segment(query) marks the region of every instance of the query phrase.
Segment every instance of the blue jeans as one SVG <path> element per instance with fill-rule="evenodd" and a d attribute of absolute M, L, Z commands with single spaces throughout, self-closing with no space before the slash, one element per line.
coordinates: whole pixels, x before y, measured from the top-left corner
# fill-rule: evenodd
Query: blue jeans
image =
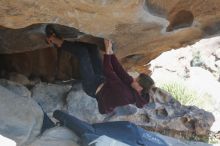
<path fill-rule="evenodd" d="M 40 131 L 41 135 L 45 130 L 55 127 L 55 125 L 52 120 L 48 117 L 46 113 L 43 111 L 44 115 L 43 116 L 43 121 L 41 129 L 41 133 Z"/>
<path fill-rule="evenodd" d="M 98 47 L 94 44 L 92 44 L 81 42 L 74 42 L 64 41 L 61 47 L 63 51 L 64 50 L 67 51 L 74 55 L 79 60 L 80 66 L 80 73 L 82 81 L 83 88 L 86 93 L 90 96 L 94 98 L 96 97 L 95 94 L 97 88 L 100 84 L 104 82 L 103 69 L 102 61 L 100 55 Z"/>
<path fill-rule="evenodd" d="M 67 127 L 73 131 L 77 134 L 77 136 L 81 137 L 84 133 L 88 132 L 90 133 L 94 133 L 95 131 L 93 127 L 89 124 L 76 118 L 72 116 L 71 116 L 65 112 L 59 110 L 55 110 L 57 111 L 54 111 L 53 116 L 55 118 L 61 122 L 61 125 L 65 125 L 63 126 Z"/>
<path fill-rule="evenodd" d="M 58 110 L 57 110 L 53 113 L 53 117 L 60 121 L 63 125 L 73 131 L 76 135 L 80 137 L 82 141 L 90 143 L 92 141 L 103 135 L 105 135 L 112 138 L 127 144 L 130 146 L 168 146 L 164 141 L 157 136 L 152 133 L 146 131 L 132 123 L 125 121 L 118 121 L 102 123 L 93 124 L 89 124 L 74 117 L 62 111 Z"/>

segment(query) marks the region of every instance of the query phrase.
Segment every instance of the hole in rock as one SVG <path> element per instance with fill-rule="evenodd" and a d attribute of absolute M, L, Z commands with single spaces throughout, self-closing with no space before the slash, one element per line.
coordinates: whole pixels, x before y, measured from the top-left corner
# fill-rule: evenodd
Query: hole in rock
<path fill-rule="evenodd" d="M 162 108 L 164 109 L 156 109 L 156 115 L 159 117 L 163 118 L 168 116 L 168 111 L 167 113 L 166 109 Z"/>
<path fill-rule="evenodd" d="M 182 28 L 189 27 L 191 26 L 194 20 L 194 14 L 193 16 L 192 12 L 184 10 L 183 10 L 181 11 L 180 11 L 174 15 L 174 16 L 170 18 L 170 23 L 166 30 L 168 32 L 178 29 Z"/>
<path fill-rule="evenodd" d="M 218 22 L 210 22 L 210 24 L 205 26 L 206 27 L 201 28 L 204 30 L 205 34 L 209 36 L 210 35 L 214 35 L 219 33 L 220 31 L 220 21 L 216 21 Z"/>
<path fill-rule="evenodd" d="M 187 119 L 186 117 L 182 117 L 181 120 L 186 127 L 192 130 L 195 130 L 195 127 L 196 121 L 191 119 Z"/>
<path fill-rule="evenodd" d="M 182 117 L 181 120 L 183 124 L 184 122 L 184 124 L 188 121 L 186 117 Z"/>
<path fill-rule="evenodd" d="M 149 123 L 150 121 L 150 117 L 146 114 L 141 114 L 140 116 L 142 121 L 146 123 Z"/>
<path fill-rule="evenodd" d="M 135 63 L 139 61 L 145 57 L 143 54 L 131 54 L 133 55 L 129 55 L 121 59 L 122 62 L 125 63 Z"/>
<path fill-rule="evenodd" d="M 74 78 L 80 78 L 79 73 L 79 63 L 75 56 L 66 51 L 58 51 L 58 49 L 49 47 L 45 40 L 46 36 L 44 31 L 47 24 L 34 24 L 24 28 L 14 29 L 4 27 L 0 26 L 0 78 L 10 78 L 11 73 L 15 74 L 15 73 L 24 75 L 30 79 L 35 79 L 37 78 L 43 81 L 50 82 L 57 80 L 68 80 Z M 73 41 L 80 41 L 95 44 L 103 50 L 104 46 L 103 38 L 96 37 L 89 34 L 84 33 L 75 28 L 57 24 L 52 24 L 61 37 L 62 37 L 66 40 Z"/>
<path fill-rule="evenodd" d="M 195 130 L 196 125 L 195 127 L 196 123 L 196 121 L 194 120 L 190 120 L 190 121 L 186 123 L 186 127 L 188 127 L 192 129 L 193 130 Z"/>

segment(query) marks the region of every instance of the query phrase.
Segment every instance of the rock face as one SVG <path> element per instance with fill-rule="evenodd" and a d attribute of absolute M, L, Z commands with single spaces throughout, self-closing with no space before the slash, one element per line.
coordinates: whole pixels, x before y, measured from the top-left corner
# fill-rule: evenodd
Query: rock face
<path fill-rule="evenodd" d="M 52 81 L 55 79 L 68 79 L 77 76 L 77 63 L 70 54 L 61 54 L 61 63 L 57 63 L 57 57 L 59 53 L 56 50 L 49 48 L 45 41 L 44 27 L 48 23 L 54 23 L 61 34 L 65 39 L 73 40 L 78 39 L 89 42 L 94 42 L 103 47 L 100 38 L 111 38 L 114 42 L 116 47 L 115 51 L 117 55 L 128 69 L 140 71 L 145 71 L 145 67 L 142 66 L 165 51 L 192 43 L 202 38 L 219 33 L 220 7 L 220 0 L 183 0 L 122 0 L 118 1 L 114 0 L 64 0 L 50 1 L 40 0 L 36 1 L 32 0 L 21 0 L 18 2 L 15 0 L 1 0 L 0 3 L 0 64 L 0 76 L 6 77 L 8 72 L 16 72 L 24 74 L 31 78 L 36 76 L 48 81 Z M 171 98 L 167 93 L 158 89 L 153 91 L 152 103 L 141 110 L 131 105 L 117 109 L 116 115 L 111 117 L 104 115 L 100 115 L 93 109 L 97 107 L 95 100 L 93 100 L 81 92 L 83 91 L 71 92 L 67 95 L 64 95 L 68 90 L 63 88 L 53 93 L 42 92 L 34 99 L 45 99 L 40 96 L 45 95 L 46 99 L 56 96 L 55 100 L 62 103 L 57 105 L 62 108 L 63 104 L 60 95 L 66 96 L 67 105 L 67 110 L 90 122 L 116 120 L 129 120 L 143 126 L 156 127 L 160 129 L 172 129 L 177 126 L 179 131 L 187 131 L 202 135 L 207 133 L 214 119 L 212 115 L 200 109 L 193 107 L 186 107 L 182 106 Z M 13 88 L 10 83 L 1 83 L 5 85 L 1 89 L 1 103 L 0 117 L 6 117 L 4 109 L 9 109 L 9 114 L 12 118 L 15 115 L 19 124 L 12 122 L 10 126 L 17 126 L 21 123 L 22 130 L 19 134 L 25 137 L 29 137 L 31 127 L 36 125 L 36 130 L 33 137 L 39 133 L 39 127 L 34 121 L 42 120 L 42 112 L 39 111 L 39 106 L 35 105 L 29 97 L 29 93 L 23 87 Z M 1 119 L 2 127 L 0 132 L 9 137 L 13 137 L 18 144 L 24 144 L 23 138 L 10 134 L 4 126 L 9 122 L 15 120 L 9 118 L 5 121 Z M 18 115 L 10 109 L 19 107 L 15 106 L 6 108 L 5 102 L 24 105 L 24 113 Z M 81 101 L 82 97 L 84 102 L 86 97 L 88 99 L 83 105 L 73 106 L 74 101 Z M 167 97 L 168 103 L 163 101 L 159 102 L 153 102 L 159 97 Z M 28 122 L 24 123 L 22 121 L 27 115 L 31 115 Z M 26 113 L 26 109 L 32 109 L 34 107 L 38 112 L 33 114 L 31 110 Z M 85 109 L 88 114 L 84 118 L 82 114 L 82 109 Z M 52 103 L 49 112 L 57 106 Z M 174 113 L 177 107 L 181 113 Z M 219 58 L 219 51 L 214 55 Z M 172 124 L 175 120 L 179 125 Z M 17 89 L 22 90 L 22 92 L 17 92 Z M 56 71 L 60 65 L 60 71 Z M 125 114 L 124 111 L 130 111 Z M 198 117 L 193 115 L 195 114 L 200 116 Z M 7 90 L 13 90 L 13 92 Z M 13 101 L 19 99 L 19 101 Z"/>
<path fill-rule="evenodd" d="M 130 105 L 116 108 L 115 114 L 111 115 L 103 115 L 99 114 L 96 100 L 86 95 L 82 89 L 80 84 L 75 84 L 66 96 L 66 108 L 68 112 L 74 115 L 82 120 L 92 123 L 107 121 L 116 121 L 121 120 L 130 121 L 138 125 L 158 131 L 168 130 L 170 131 L 187 133 L 190 137 L 190 134 L 203 135 L 208 135 L 211 127 L 214 121 L 214 116 L 210 113 L 196 107 L 190 106 L 183 106 L 177 101 L 168 93 L 161 89 L 155 87 L 151 92 L 151 102 L 142 109 L 137 109 L 134 105 Z M 44 85 L 45 87 L 37 89 L 37 92 L 34 92 L 34 99 L 42 103 L 46 103 L 47 106 L 43 106 L 44 110 L 48 111 L 49 106 L 52 110 L 64 108 L 62 106 L 58 108 L 57 105 L 62 105 L 61 100 L 56 100 L 57 99 L 63 97 L 59 95 L 58 90 L 65 92 L 65 89 L 60 88 L 56 85 Z M 55 101 L 56 101 L 56 105 L 47 102 L 53 99 Z M 56 86 L 56 91 L 47 89 L 55 89 Z M 37 87 L 43 86 L 41 85 L 37 85 Z M 54 96 L 47 96 L 52 95 Z"/>
<path fill-rule="evenodd" d="M 0 130 L 0 134 L 14 140 L 17 144 L 19 146 L 23 146 L 29 144 L 39 135 L 43 120 L 43 113 L 41 109 L 35 101 L 29 97 L 22 96 L 22 94 L 18 94 L 16 90 L 16 84 L 13 85 L 13 83 L 8 83 L 11 84 L 7 87 L 0 86 L 0 123 L 1 121 Z M 10 87 L 14 86 L 14 88 Z M 20 90 L 22 90 L 21 87 Z"/>
<path fill-rule="evenodd" d="M 44 31 L 46 24 L 37 24 L 24 28 L 15 30 L 9 29 L 4 29 L 0 32 L 2 32 L 2 41 L 0 53 L 0 60 L 1 60 L 0 67 L 0 76 L 10 76 L 6 74 L 9 72 L 16 72 L 21 73 L 31 78 L 34 77 L 38 77 L 45 81 L 52 81 L 56 79 L 66 80 L 72 78 L 78 78 L 79 76 L 78 62 L 74 56 L 69 53 L 65 51 L 60 51 L 54 48 L 49 48 L 48 44 L 46 44 Z M 70 40 L 74 40 L 78 35 L 84 35 L 76 29 L 61 25 L 54 24 L 54 28 L 66 39 Z M 97 44 L 101 50 L 103 47 L 103 39 L 89 35 L 85 35 L 80 38 L 80 41 L 84 41 Z M 13 41 L 5 41 L 7 40 L 15 40 Z M 8 53 L 6 54 L 1 54 L 2 53 Z"/>
<path fill-rule="evenodd" d="M 48 130 L 31 144 L 28 146 L 62 146 L 79 146 L 81 145 L 77 144 L 77 141 L 79 141 L 79 139 L 73 132 L 68 129 L 61 127 L 56 127 Z"/>
<path fill-rule="evenodd" d="M 187 105 L 195 105 L 206 110 L 213 113 L 215 117 L 215 122 L 211 129 L 216 132 L 220 131 L 219 120 L 220 122 L 220 111 L 218 107 L 220 106 L 220 98 L 219 100 L 220 92 L 220 84 L 219 82 L 220 66 L 218 65 L 220 60 L 219 55 L 220 47 L 219 42 L 220 44 L 220 37 L 217 36 L 212 38 L 202 40 L 193 45 L 165 52 L 154 60 L 150 62 L 152 73 L 152 77 L 157 84 L 157 86 L 163 87 L 165 85 L 170 85 L 174 84 L 176 85 L 180 84 L 193 93 L 195 97 L 194 102 L 188 102 Z"/>
<path fill-rule="evenodd" d="M 66 103 L 66 95 L 70 89 L 72 87 L 68 86 L 57 85 L 42 83 L 38 84 L 32 89 L 32 97 L 36 102 L 40 104 L 46 113 L 53 113 L 56 109 L 60 109 L 61 110 L 65 109 Z"/>
<path fill-rule="evenodd" d="M 78 84 L 74 85 L 67 96 L 66 100 L 67 102 L 67 108 L 69 113 L 71 113 L 77 117 L 81 119 L 90 123 L 94 123 L 102 121 L 105 117 L 105 114 L 104 116 L 99 113 L 98 109 L 98 105 L 96 99 L 92 98 L 85 93 L 82 88 L 81 84 Z"/>
<path fill-rule="evenodd" d="M 31 93 L 27 88 L 22 85 L 21 84 L 10 81 L 4 79 L 0 79 L 0 85 L 5 88 L 6 88 L 11 91 L 15 94 L 19 96 L 26 97 L 26 98 L 30 98 L 31 94 Z"/>
<path fill-rule="evenodd" d="M 115 43 L 116 48 L 116 53 L 122 60 L 127 69 L 145 71 L 142 66 L 163 52 L 172 48 L 176 48 L 193 42 L 204 37 L 219 33 L 220 5 L 220 1 L 216 0 L 203 1 L 199 0 L 190 1 L 174 0 L 122 0 L 118 1 L 112 0 L 90 0 L 86 1 L 82 0 L 69 0 L 52 2 L 41 0 L 37 1 L 31 0 L 22 0 L 18 2 L 15 0 L 8 1 L 4 0 L 0 2 L 2 7 L 0 10 L 1 15 L 0 30 L 0 53 L 15 53 L 42 49 L 48 47 L 44 41 L 45 37 L 44 30 L 45 24 L 50 23 L 60 24 L 58 30 L 67 38 L 69 37 L 74 38 L 85 33 L 98 37 L 111 38 Z M 50 61 L 54 62 L 54 51 L 49 51 L 45 56 L 41 54 L 42 58 L 36 58 L 36 61 L 41 60 L 47 67 Z M 65 72 L 71 72 L 65 67 Z M 29 55 L 23 58 L 31 57 Z M 39 64 L 35 65 L 40 68 Z M 42 76 L 46 76 L 43 72 Z M 55 67 L 50 67 L 54 69 Z"/>
<path fill-rule="evenodd" d="M 35 101 L 25 94 L 28 90 L 20 84 L 5 80 L 0 82 L 0 119 L 1 123 L 0 130 L 0 143 L 5 141 L 4 145 L 33 146 L 57 146 L 61 145 L 68 146 L 79 146 L 80 139 L 71 131 L 63 127 L 55 127 L 47 130 L 41 135 L 39 135 L 43 119 L 43 115 L 42 108 L 46 111 L 48 107 L 52 110 L 59 109 L 58 105 L 62 105 L 62 101 L 57 99 L 61 98 L 66 91 L 67 103 L 67 111 L 81 119 L 93 123 L 107 121 L 128 120 L 145 127 L 150 126 L 157 128 L 159 126 L 163 126 L 167 128 L 175 128 L 178 130 L 186 130 L 183 132 L 191 132 L 190 129 L 197 134 L 206 134 L 209 128 L 213 121 L 212 115 L 209 113 L 194 107 L 181 107 L 178 102 L 173 100 L 169 95 L 159 90 L 153 91 L 154 95 L 151 99 L 151 103 L 142 109 L 138 109 L 134 106 L 130 105 L 123 107 L 117 107 L 115 115 L 100 115 L 97 110 L 97 104 L 95 100 L 85 94 L 82 90 L 80 84 L 75 84 L 70 92 L 64 87 L 57 85 L 49 85 L 42 83 L 38 84 L 32 92 Z M 208 144 L 183 141 L 181 142 L 173 138 L 156 134 L 171 146 L 179 145 L 182 146 L 195 146 L 200 145 L 209 146 Z M 36 103 L 40 101 L 46 103 L 41 107 Z M 52 104 L 48 101 L 56 99 L 57 104 Z M 158 126 L 153 123 L 157 120 Z M 48 109 L 48 113 L 50 117 L 50 112 Z M 22 91 L 17 92 L 18 89 Z M 167 111 L 163 110 L 162 108 L 166 109 Z M 152 109 L 153 105 L 155 109 Z M 178 110 L 175 108 L 179 107 Z"/>
<path fill-rule="evenodd" d="M 214 121 L 214 116 L 210 113 L 196 107 L 190 106 L 184 106 L 182 105 L 177 101 L 168 93 L 163 90 L 158 88 L 154 88 L 151 92 L 151 102 L 147 105 L 141 110 L 139 110 L 136 113 L 129 116 L 119 115 L 114 116 L 109 120 L 128 120 L 136 123 L 144 127 L 148 128 L 150 127 L 157 131 L 164 131 L 162 130 L 169 131 L 172 133 L 179 132 L 188 133 L 188 136 L 193 133 L 197 135 L 207 135 L 209 132 L 212 125 Z"/>

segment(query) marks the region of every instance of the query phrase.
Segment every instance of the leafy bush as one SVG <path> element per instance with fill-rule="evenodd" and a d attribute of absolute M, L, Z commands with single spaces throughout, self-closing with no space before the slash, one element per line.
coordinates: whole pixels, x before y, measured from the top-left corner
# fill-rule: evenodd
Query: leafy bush
<path fill-rule="evenodd" d="M 211 105 L 213 105 L 215 101 L 213 101 L 212 97 L 208 94 L 199 95 L 198 93 L 190 89 L 183 84 L 175 82 L 171 83 L 164 83 L 158 86 L 169 93 L 177 100 L 182 104 L 185 105 L 197 106 L 197 107 L 201 108 L 210 112 L 213 112 L 213 109 Z"/>
<path fill-rule="evenodd" d="M 169 93 L 177 100 L 182 104 L 185 105 L 197 105 L 198 100 L 197 99 L 196 100 L 197 96 L 196 92 L 193 91 L 188 89 L 188 88 L 181 84 L 177 83 L 173 82 L 175 83 L 165 83 L 161 85 L 160 84 L 160 88 L 161 88 Z"/>

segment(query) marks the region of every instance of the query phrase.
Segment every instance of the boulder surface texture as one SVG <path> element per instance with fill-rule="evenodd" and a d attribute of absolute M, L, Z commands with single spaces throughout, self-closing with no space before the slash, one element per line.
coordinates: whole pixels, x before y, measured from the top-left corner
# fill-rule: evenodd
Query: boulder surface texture
<path fill-rule="evenodd" d="M 15 0 L 0 0 L 0 19 L 0 54 L 9 54 L 18 53 L 11 58 L 7 56 L 1 57 L 2 61 L 5 66 L 10 66 L 9 70 L 24 72 L 23 74 L 41 76 L 47 80 L 52 80 L 56 71 L 56 57 L 57 51 L 53 49 L 49 49 L 45 41 L 44 29 L 46 24 L 53 23 L 58 25 L 57 29 L 65 39 L 72 39 L 84 35 L 83 40 L 97 43 L 102 46 L 96 38 L 108 38 L 112 39 L 115 45 L 115 51 L 118 56 L 126 67 L 132 70 L 146 71 L 142 66 L 163 52 L 168 50 L 190 44 L 202 38 L 218 34 L 219 30 L 220 10 L 220 1 L 216 0 L 208 0 L 206 1 L 200 0 L 122 0 L 118 1 L 114 0 L 60 0 L 55 1 L 43 0 L 33 1 L 35 0 L 20 0 L 19 2 Z M 77 75 L 76 66 L 69 55 L 68 55 L 61 60 L 61 67 L 58 78 L 63 79 L 67 79 Z M 14 60 L 21 60 L 11 66 L 9 62 L 17 62 Z M 23 53 L 28 51 L 31 53 Z"/>

